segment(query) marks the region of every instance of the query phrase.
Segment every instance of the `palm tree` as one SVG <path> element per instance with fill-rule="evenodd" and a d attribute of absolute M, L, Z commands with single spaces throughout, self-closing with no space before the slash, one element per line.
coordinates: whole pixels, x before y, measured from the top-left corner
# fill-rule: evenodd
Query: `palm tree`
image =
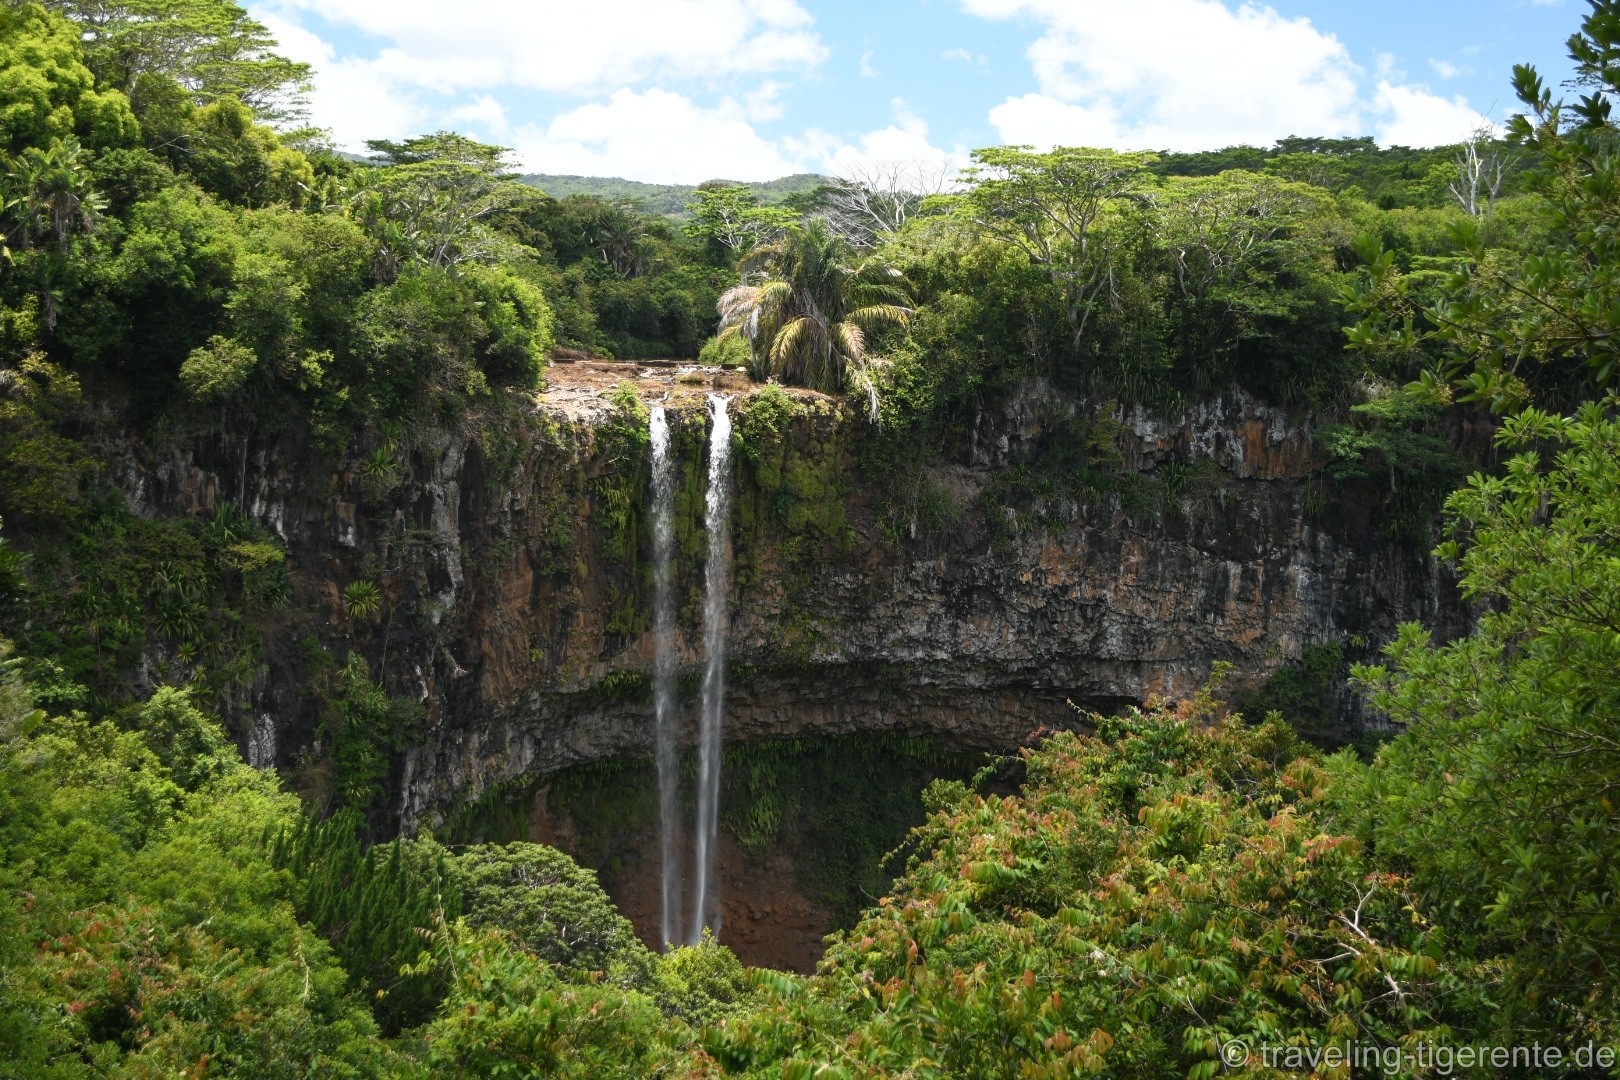
<path fill-rule="evenodd" d="M 744 282 L 720 297 L 721 340 L 740 334 L 749 341 L 752 353 L 751 374 L 760 381 L 773 376 L 783 382 L 831 393 L 855 385 L 866 391 L 874 418 L 878 407 L 867 348 L 869 336 L 887 328 L 906 328 L 912 313 L 900 270 L 873 258 L 850 265 L 852 250 L 820 221 L 814 221 L 756 249 L 741 262 Z"/>

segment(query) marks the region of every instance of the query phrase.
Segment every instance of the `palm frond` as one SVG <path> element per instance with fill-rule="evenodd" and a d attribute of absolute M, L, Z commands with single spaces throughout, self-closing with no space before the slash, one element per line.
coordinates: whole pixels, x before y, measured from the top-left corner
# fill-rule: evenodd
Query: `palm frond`
<path fill-rule="evenodd" d="M 813 319 L 802 317 L 793 320 L 779 330 L 771 344 L 770 353 L 772 370 L 786 381 L 799 382 L 814 386 L 814 380 L 808 377 L 818 370 L 829 345 L 825 326 Z"/>
<path fill-rule="evenodd" d="M 866 350 L 866 335 L 859 325 L 849 320 L 838 324 L 835 328 L 835 337 L 843 354 L 852 360 L 858 361 L 864 359 Z"/>
<path fill-rule="evenodd" d="M 856 309 L 848 313 L 847 320 L 869 331 L 891 327 L 904 328 L 909 326 L 913 312 L 911 308 L 890 304 L 877 304 Z"/>
<path fill-rule="evenodd" d="M 831 392 L 846 388 L 848 368 L 852 368 L 875 410 L 875 388 L 866 365 L 870 336 L 885 328 L 909 326 L 911 299 L 900 272 L 875 257 L 855 263 L 851 247 L 815 220 L 755 249 L 740 264 L 746 282 L 725 292 L 718 305 L 723 335 L 744 334 L 752 344 L 755 374 Z"/>
<path fill-rule="evenodd" d="M 787 310 L 793 295 L 793 287 L 791 283 L 783 280 L 771 280 L 759 286 L 757 302 L 761 308 L 769 308 L 773 310 Z"/>
<path fill-rule="evenodd" d="M 717 311 L 723 328 L 742 323 L 757 307 L 760 290 L 757 286 L 739 285 L 729 289 L 720 296 L 717 305 Z"/>
<path fill-rule="evenodd" d="M 852 307 L 862 307 L 885 303 L 903 307 L 910 306 L 911 297 L 905 288 L 891 283 L 863 283 L 850 286 L 846 291 L 846 295 Z"/>
<path fill-rule="evenodd" d="M 755 246 L 739 263 L 739 272 L 745 275 L 763 268 L 779 263 L 787 252 L 791 251 L 793 238 L 791 233 L 779 239 Z"/>

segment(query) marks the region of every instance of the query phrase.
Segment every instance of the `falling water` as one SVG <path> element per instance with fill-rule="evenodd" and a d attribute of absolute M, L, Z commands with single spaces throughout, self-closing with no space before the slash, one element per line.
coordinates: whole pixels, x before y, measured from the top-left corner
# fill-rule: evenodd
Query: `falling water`
<path fill-rule="evenodd" d="M 705 521 L 708 542 L 704 628 L 707 663 L 702 684 L 697 834 L 695 864 L 697 879 L 690 944 L 700 943 L 705 925 L 717 934 L 720 928 L 719 897 L 711 895 L 716 849 L 724 700 L 725 652 L 728 623 L 728 600 L 731 554 L 730 527 L 731 472 L 730 467 L 731 425 L 725 397 L 710 395 L 714 415 L 710 439 Z"/>
<path fill-rule="evenodd" d="M 683 881 L 680 844 L 677 739 L 678 716 L 675 691 L 674 620 L 671 579 L 671 562 L 673 547 L 673 471 L 669 450 L 669 432 L 664 407 L 654 406 L 649 417 L 652 466 L 654 546 L 655 726 L 661 838 L 662 905 L 661 910 L 661 944 L 675 943 L 681 924 L 681 894 Z"/>

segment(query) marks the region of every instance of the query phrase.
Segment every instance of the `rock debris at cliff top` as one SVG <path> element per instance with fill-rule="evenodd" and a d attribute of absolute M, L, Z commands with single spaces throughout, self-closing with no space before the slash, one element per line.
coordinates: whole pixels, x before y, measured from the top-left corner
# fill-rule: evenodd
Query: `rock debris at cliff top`
<path fill-rule="evenodd" d="M 644 401 L 663 401 L 672 405 L 700 408 L 709 393 L 742 395 L 757 391 L 762 387 L 741 370 L 669 360 L 625 361 L 597 359 L 555 363 L 546 370 L 546 387 L 535 396 L 538 403 L 548 411 L 566 416 L 570 420 L 600 421 L 614 408 L 608 394 L 618 385 L 629 381 Z M 795 387 L 781 388 L 796 400 L 824 399 L 818 392 Z"/>

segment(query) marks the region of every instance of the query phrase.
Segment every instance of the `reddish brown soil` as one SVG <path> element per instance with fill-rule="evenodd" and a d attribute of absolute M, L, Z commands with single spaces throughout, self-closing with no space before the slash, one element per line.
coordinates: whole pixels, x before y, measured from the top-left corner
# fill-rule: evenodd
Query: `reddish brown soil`
<path fill-rule="evenodd" d="M 732 949 L 746 965 L 812 973 L 824 950 L 823 938 L 832 928 L 832 912 L 807 898 L 796 882 L 791 854 L 785 851 L 771 852 L 756 860 L 750 860 L 731 836 L 720 833 L 719 868 L 722 907 L 720 941 Z M 651 948 L 660 948 L 661 875 L 658 828 L 649 826 L 621 837 L 612 850 L 613 866 L 595 868 L 616 906 L 634 925 L 640 938 Z M 531 817 L 531 838 L 575 855 L 578 851 L 577 833 L 571 821 L 551 818 L 545 790 L 536 796 Z M 689 846 L 685 861 L 691 861 Z"/>

